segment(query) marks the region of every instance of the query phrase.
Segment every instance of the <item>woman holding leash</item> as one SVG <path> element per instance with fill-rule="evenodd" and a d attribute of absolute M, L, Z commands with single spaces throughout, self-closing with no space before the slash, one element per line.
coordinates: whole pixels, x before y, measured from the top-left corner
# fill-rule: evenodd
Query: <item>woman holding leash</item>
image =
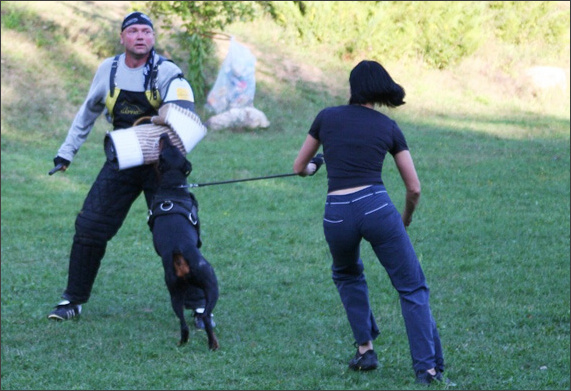
<path fill-rule="evenodd" d="M 429 291 L 424 274 L 406 230 L 412 221 L 412 216 L 420 197 L 420 182 L 405 137 L 395 121 L 373 108 L 377 105 L 393 108 L 404 104 L 405 91 L 377 61 L 362 61 L 351 71 L 349 80 L 351 92 L 349 104 L 323 109 L 316 117 L 294 163 L 293 170 L 301 176 L 312 175 L 316 168 L 309 162 L 322 144 L 327 168 L 328 186 L 323 222 L 324 233 L 332 256 L 332 277 L 344 306 L 358 350 L 349 363 L 350 368 L 356 370 L 371 370 L 377 368 L 378 360 L 372 342 L 381 334 L 370 306 L 368 288 L 360 252 L 360 243 L 364 239 L 370 243 L 378 259 L 388 274 L 392 284 L 398 292 L 409 342 L 412 364 L 418 383 L 426 384 L 443 379 L 444 361 L 439 335 L 429 302 Z M 383 163 L 387 153 L 392 155 L 406 189 L 406 203 L 402 216 L 391 201 L 382 181 Z"/>

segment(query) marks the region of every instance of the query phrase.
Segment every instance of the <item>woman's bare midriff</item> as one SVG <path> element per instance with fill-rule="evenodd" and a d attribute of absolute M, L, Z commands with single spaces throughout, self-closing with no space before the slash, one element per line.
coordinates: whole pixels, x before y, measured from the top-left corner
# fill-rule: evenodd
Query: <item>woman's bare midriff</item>
<path fill-rule="evenodd" d="M 328 193 L 328 195 L 345 195 L 353 193 L 361 190 L 371 186 L 372 185 L 363 185 L 365 186 L 361 186 L 343 189 L 333 191 Z"/>

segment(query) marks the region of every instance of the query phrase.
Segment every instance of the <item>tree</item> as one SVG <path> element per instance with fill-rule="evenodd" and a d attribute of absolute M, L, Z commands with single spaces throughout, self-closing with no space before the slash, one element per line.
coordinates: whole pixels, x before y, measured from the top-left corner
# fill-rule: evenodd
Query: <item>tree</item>
<path fill-rule="evenodd" d="M 195 94 L 195 100 L 201 102 L 205 100 L 206 90 L 204 70 L 209 58 L 213 52 L 214 46 L 213 39 L 218 33 L 223 32 L 226 26 L 237 21 L 252 21 L 261 14 L 267 13 L 273 16 L 273 7 L 270 1 L 145 1 L 143 7 L 147 8 L 150 15 L 159 19 L 164 29 L 171 31 L 171 35 L 181 47 L 189 52 L 187 78 L 193 87 Z M 173 31 L 176 25 L 177 31 Z"/>

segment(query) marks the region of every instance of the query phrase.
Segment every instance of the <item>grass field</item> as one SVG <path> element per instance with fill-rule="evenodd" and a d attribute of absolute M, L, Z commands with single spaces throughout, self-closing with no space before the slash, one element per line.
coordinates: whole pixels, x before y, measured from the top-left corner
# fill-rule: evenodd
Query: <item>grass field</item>
<path fill-rule="evenodd" d="M 197 389 L 291 390 L 320 389 L 417 389 L 397 295 L 366 242 L 361 246 L 372 303 L 382 334 L 375 342 L 381 368 L 369 373 L 353 373 L 346 366 L 354 351 L 352 334 L 330 275 L 330 258 L 320 225 L 327 182 L 324 168 L 311 178 L 290 177 L 198 188 L 193 191 L 199 201 L 205 257 L 214 265 L 220 282 L 220 300 L 214 312 L 221 350 L 208 352 L 205 332 L 192 330 L 189 345 L 177 348 L 179 329 L 163 279 L 162 265 L 152 246 L 143 198 L 137 200 L 119 234 L 110 242 L 91 296 L 79 321 L 50 322 L 45 318 L 64 290 L 75 217 L 103 161 L 103 137 L 108 126 L 101 118 L 67 173 L 48 176 L 52 161 L 84 96 L 99 60 L 74 30 L 91 15 L 102 26 L 120 22 L 126 3 L 105 7 L 87 2 L 2 2 L 1 275 L 1 390 L 106 389 L 140 390 Z M 501 52 L 483 54 L 446 73 L 389 63 L 387 67 L 407 91 L 407 105 L 389 112 L 405 132 L 422 184 L 422 198 L 409 232 L 431 288 L 432 309 L 441 334 L 449 378 L 464 390 L 561 390 L 570 389 L 570 145 L 569 89 L 536 96 L 517 96 L 511 85 L 500 85 L 490 80 L 491 61 L 501 62 Z M 188 181 L 196 183 L 288 173 L 314 116 L 322 107 L 345 103 L 347 72 L 354 64 L 340 64 L 330 68 L 318 61 L 323 52 L 268 45 L 262 35 L 270 28 L 262 24 L 255 29 L 244 25 L 232 25 L 232 33 L 252 48 L 258 58 L 255 106 L 267 114 L 272 126 L 265 130 L 212 132 L 188 155 L 194 167 Z M 404 190 L 393 162 L 388 159 L 383 176 L 395 204 L 404 204 Z M 5 28 L 6 9 L 34 15 L 40 23 L 27 22 L 22 29 Z M 99 38 L 107 31 L 92 27 L 82 33 Z M 37 31 L 44 31 L 50 43 L 38 39 Z M 65 32 L 74 39 L 58 39 Z M 486 71 L 476 71 L 483 60 Z"/>

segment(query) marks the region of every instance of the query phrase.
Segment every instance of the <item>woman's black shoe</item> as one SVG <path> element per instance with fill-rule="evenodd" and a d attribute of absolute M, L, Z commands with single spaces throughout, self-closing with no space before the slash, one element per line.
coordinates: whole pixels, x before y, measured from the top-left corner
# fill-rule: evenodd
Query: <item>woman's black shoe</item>
<path fill-rule="evenodd" d="M 364 371 L 376 369 L 378 365 L 378 361 L 376 353 L 372 349 L 367 351 L 364 354 L 360 354 L 358 348 L 355 357 L 350 360 L 349 367 L 350 368 L 357 371 Z"/>

